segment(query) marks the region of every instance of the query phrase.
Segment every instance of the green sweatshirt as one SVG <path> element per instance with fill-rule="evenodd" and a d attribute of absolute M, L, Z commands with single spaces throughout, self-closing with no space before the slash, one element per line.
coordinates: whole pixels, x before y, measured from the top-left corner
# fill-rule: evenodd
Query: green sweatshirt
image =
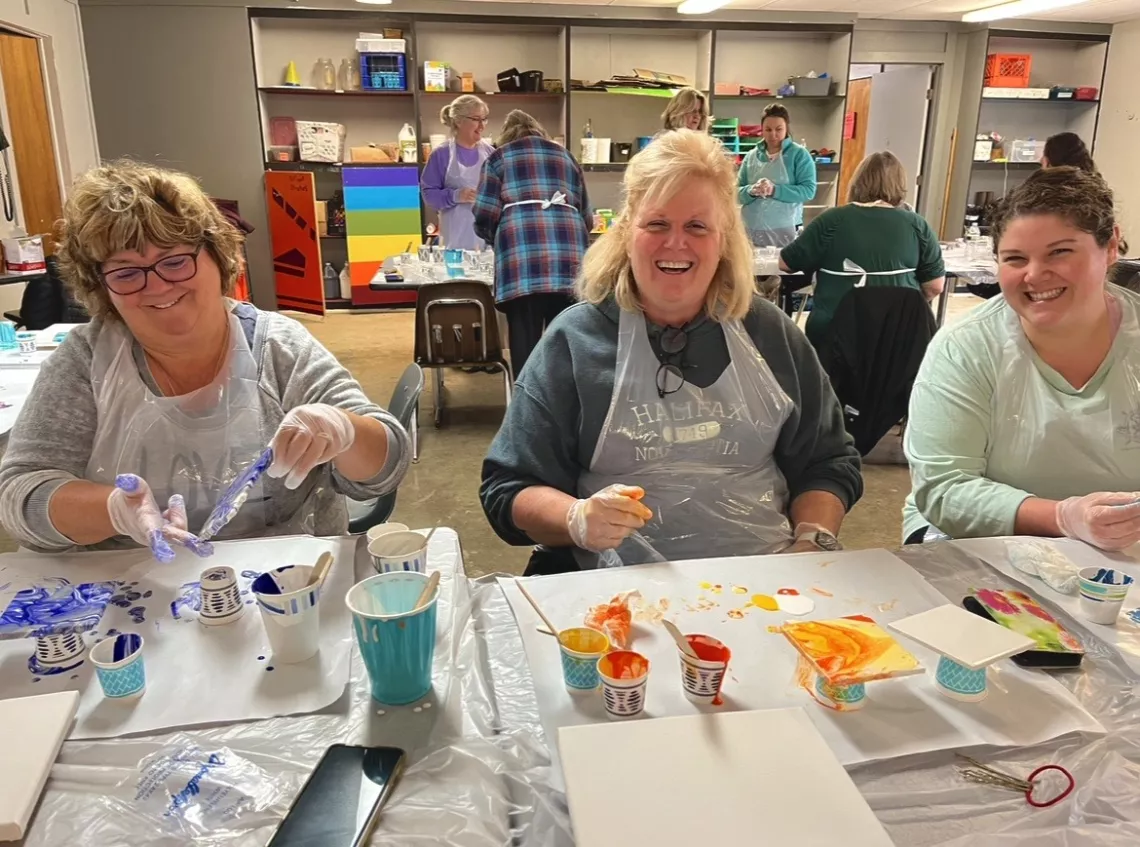
<path fill-rule="evenodd" d="M 544 484 L 577 497 L 578 476 L 589 468 L 610 407 L 614 384 L 620 310 L 612 300 L 598 306 L 581 303 L 566 310 L 550 325 L 519 377 L 506 417 L 483 464 L 481 502 L 493 529 L 508 543 L 525 547 L 535 543 L 512 523 L 513 498 L 524 488 Z M 742 324 L 795 407 L 781 430 L 774 457 L 788 484 L 790 500 L 807 491 L 822 490 L 835 494 L 849 508 L 860 498 L 863 489 L 859 456 L 845 430 L 841 408 L 809 342 L 777 307 L 757 296 Z M 729 354 L 722 326 L 701 316 L 684 327 L 687 337 L 685 379 L 702 389 L 715 383 L 729 363 Z M 650 342 L 660 358 L 657 329 L 650 324 Z M 768 457 L 756 456 L 757 464 Z"/>

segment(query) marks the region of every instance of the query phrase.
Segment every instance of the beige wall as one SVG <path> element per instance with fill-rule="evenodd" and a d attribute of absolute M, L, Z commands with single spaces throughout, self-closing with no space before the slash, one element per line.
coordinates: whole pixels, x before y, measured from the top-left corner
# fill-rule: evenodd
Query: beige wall
<path fill-rule="evenodd" d="M 1114 26 L 1110 46 L 1095 146 L 1093 151 L 1096 162 L 1114 190 L 1122 229 L 1131 245 L 1131 254 L 1136 255 L 1140 246 L 1140 182 L 1137 178 L 1137 164 L 1140 147 L 1140 104 L 1135 91 L 1136 81 L 1140 76 L 1140 20 Z"/>

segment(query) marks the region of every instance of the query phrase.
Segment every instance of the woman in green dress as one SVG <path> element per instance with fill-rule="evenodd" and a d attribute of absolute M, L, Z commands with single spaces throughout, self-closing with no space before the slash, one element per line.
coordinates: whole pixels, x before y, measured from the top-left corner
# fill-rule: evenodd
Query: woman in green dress
<path fill-rule="evenodd" d="M 945 271 L 939 243 L 927 221 L 916 213 L 899 208 L 907 194 L 907 175 L 899 159 L 888 151 L 871 154 L 861 162 L 852 179 L 849 204 L 824 212 L 807 225 L 799 237 L 781 251 L 780 266 L 783 271 L 816 274 L 813 305 L 806 327 L 807 338 L 818 348 L 827 335 L 827 329 L 840 301 L 853 288 L 861 284 L 902 286 L 920 289 L 929 301 L 938 296 L 943 288 Z"/>

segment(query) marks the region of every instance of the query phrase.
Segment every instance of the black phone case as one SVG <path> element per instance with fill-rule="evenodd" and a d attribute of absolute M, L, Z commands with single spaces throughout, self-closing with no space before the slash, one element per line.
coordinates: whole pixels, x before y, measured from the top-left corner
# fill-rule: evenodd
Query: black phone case
<path fill-rule="evenodd" d="M 1010 657 L 1014 662 L 1022 667 L 1040 669 L 1065 669 L 1079 667 L 1083 658 L 1083 653 L 1063 653 L 1039 650 L 1029 650 Z M 998 623 L 982 603 L 972 596 L 966 596 L 962 602 L 963 607 L 968 611 L 992 622 Z"/>

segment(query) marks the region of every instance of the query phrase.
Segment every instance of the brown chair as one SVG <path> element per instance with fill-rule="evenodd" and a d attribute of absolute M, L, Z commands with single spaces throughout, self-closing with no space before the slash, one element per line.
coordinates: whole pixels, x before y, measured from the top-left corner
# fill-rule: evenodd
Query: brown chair
<path fill-rule="evenodd" d="M 490 287 L 486 283 L 468 280 L 455 280 L 421 286 L 417 295 L 415 326 L 415 361 L 423 368 L 433 370 L 434 421 L 437 427 L 441 425 L 443 406 L 443 368 L 495 368 L 503 373 L 506 402 L 510 403 L 513 380 L 510 366 L 504 357 L 497 316 Z"/>

